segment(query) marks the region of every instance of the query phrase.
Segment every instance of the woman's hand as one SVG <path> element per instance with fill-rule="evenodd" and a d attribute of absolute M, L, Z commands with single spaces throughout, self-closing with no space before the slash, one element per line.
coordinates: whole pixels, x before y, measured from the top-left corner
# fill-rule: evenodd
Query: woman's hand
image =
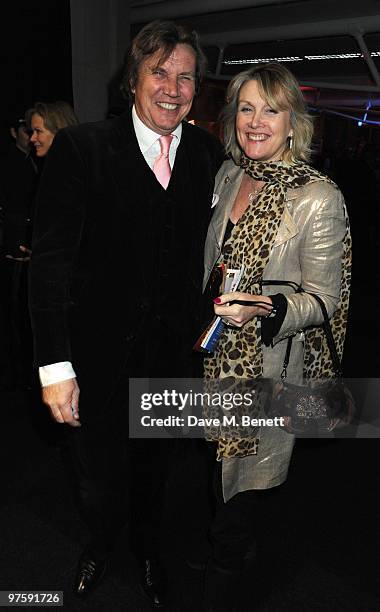
<path fill-rule="evenodd" d="M 234 292 L 223 294 L 214 300 L 214 308 L 215 314 L 221 317 L 226 324 L 238 327 L 242 327 L 250 320 L 257 316 L 265 316 L 269 315 L 272 309 L 272 301 L 269 296 L 259 295 L 253 295 L 246 293 Z"/>

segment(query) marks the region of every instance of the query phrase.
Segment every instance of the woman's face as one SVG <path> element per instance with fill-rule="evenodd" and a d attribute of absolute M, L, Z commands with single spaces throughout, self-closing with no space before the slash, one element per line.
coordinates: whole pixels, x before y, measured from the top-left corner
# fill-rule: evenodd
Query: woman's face
<path fill-rule="evenodd" d="M 239 93 L 236 120 L 236 129 L 237 141 L 247 157 L 260 161 L 273 161 L 280 160 L 287 146 L 287 139 L 292 133 L 289 110 L 281 111 L 274 110 L 260 95 L 257 82 L 251 79 L 242 86 Z"/>
<path fill-rule="evenodd" d="M 35 147 L 37 157 L 44 157 L 48 152 L 53 141 L 55 134 L 46 128 L 43 119 L 40 115 L 36 113 L 32 115 L 31 122 L 31 126 L 32 134 L 30 140 Z"/>

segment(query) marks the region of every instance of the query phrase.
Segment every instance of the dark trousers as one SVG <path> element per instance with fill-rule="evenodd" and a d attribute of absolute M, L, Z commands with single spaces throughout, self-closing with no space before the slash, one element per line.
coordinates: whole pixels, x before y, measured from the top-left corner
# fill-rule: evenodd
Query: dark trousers
<path fill-rule="evenodd" d="M 219 461 L 214 468 L 214 489 L 216 505 L 215 513 L 210 532 L 212 547 L 212 554 L 207 567 L 205 578 L 204 609 L 208 612 L 237 612 L 247 608 L 244 602 L 244 570 L 248 569 L 255 558 L 256 552 L 255 525 L 257 525 L 257 511 L 261 492 L 252 490 L 239 493 L 225 503 L 223 499 L 222 488 L 222 465 Z M 252 600 L 249 609 L 253 610 Z"/>
<path fill-rule="evenodd" d="M 90 532 L 90 547 L 94 555 L 103 558 L 108 555 L 124 525 L 129 524 L 129 542 L 132 550 L 137 556 L 150 557 L 160 557 L 165 548 L 176 552 L 180 551 L 191 559 L 203 555 L 207 547 L 206 539 L 211 517 L 211 484 L 207 443 L 201 440 L 154 439 L 150 440 L 129 439 L 119 431 L 105 432 L 104 424 L 99 428 L 92 427 L 69 430 L 65 450 L 66 460 L 72 472 L 83 518 Z"/>
<path fill-rule="evenodd" d="M 81 511 L 90 532 L 92 553 L 100 557 L 107 556 L 123 526 L 128 522 L 130 526 L 130 538 L 132 547 L 145 556 L 156 556 L 159 552 L 160 528 L 169 468 L 175 448 L 174 440 L 150 440 L 128 439 L 128 429 L 117 423 L 101 419 L 101 421 L 83 425 L 81 429 L 69 430 L 64 450 L 66 462 L 72 473 Z"/>
<path fill-rule="evenodd" d="M 68 430 L 64 448 L 65 463 L 71 471 L 83 518 L 90 532 L 92 552 L 99 557 L 107 556 L 123 526 L 128 522 L 130 543 L 134 552 L 145 557 L 158 557 L 162 551 L 163 525 L 166 521 L 170 537 L 183 550 L 189 551 L 190 556 L 196 556 L 199 547 L 204 547 L 210 520 L 210 508 L 212 488 L 212 477 L 209 445 L 204 440 L 190 439 L 130 439 L 128 435 L 128 404 L 122 393 L 114 397 L 105 414 L 101 418 L 84 421 L 81 428 Z M 178 529 L 178 540 L 173 535 L 172 526 Z"/>
<path fill-rule="evenodd" d="M 155 378 L 192 377 L 200 372 L 201 358 L 191 350 L 192 343 L 177 335 L 153 319 L 143 338 L 137 343 L 120 379 L 120 383 L 101 416 L 83 419 L 82 427 L 67 432 L 66 456 L 73 472 L 83 516 L 90 530 L 92 551 L 103 558 L 109 551 L 122 527 L 128 522 L 131 546 L 134 550 L 147 557 L 158 556 L 162 550 L 162 527 L 165 516 L 175 512 L 177 525 L 179 516 L 183 517 L 183 533 L 179 535 L 191 546 L 196 547 L 195 542 L 205 536 L 207 529 L 208 495 L 211 490 L 208 445 L 202 440 L 160 439 L 129 439 L 128 410 L 137 410 L 136 406 L 129 406 L 126 390 L 128 378 L 150 377 Z"/>
<path fill-rule="evenodd" d="M 233 572 L 241 572 L 246 562 L 254 559 L 256 552 L 255 526 L 257 522 L 258 506 L 260 499 L 260 491 L 252 490 L 241 492 L 225 503 L 223 498 L 222 483 L 222 462 L 217 462 L 214 471 L 214 491 L 216 504 L 215 513 L 210 532 L 210 536 L 213 548 L 212 562 L 219 568 Z"/>

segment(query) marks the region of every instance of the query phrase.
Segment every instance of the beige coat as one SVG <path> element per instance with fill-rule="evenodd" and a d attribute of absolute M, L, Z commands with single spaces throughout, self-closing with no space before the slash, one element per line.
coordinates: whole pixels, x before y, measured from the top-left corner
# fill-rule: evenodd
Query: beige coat
<path fill-rule="evenodd" d="M 284 213 L 272 251 L 264 271 L 263 279 L 294 281 L 302 285 L 305 290 L 319 294 L 323 298 L 330 318 L 336 309 L 340 295 L 342 246 L 346 228 L 344 202 L 341 192 L 329 183 L 319 181 L 294 189 L 288 189 Z M 265 489 L 281 484 L 286 478 L 294 441 L 293 436 L 278 428 L 261 428 L 259 450 L 256 456 L 223 460 L 223 488 L 226 501 L 238 492 L 250 489 Z M 280 330 L 273 343 L 274 347 L 263 347 L 263 376 L 276 379 L 280 377 L 288 336 L 294 336 L 288 372 L 288 381 L 301 383 L 303 367 L 303 328 L 321 323 L 323 319 L 319 305 L 313 297 L 306 294 L 297 294 L 289 287 L 265 286 L 263 292 L 267 295 L 281 292 L 286 294 L 288 303 L 287 313 Z M 226 161 L 216 177 L 214 198 L 215 210 L 208 231 L 205 249 L 205 285 L 212 269 L 220 255 L 227 223 L 243 177 L 244 171 L 232 161 Z"/>

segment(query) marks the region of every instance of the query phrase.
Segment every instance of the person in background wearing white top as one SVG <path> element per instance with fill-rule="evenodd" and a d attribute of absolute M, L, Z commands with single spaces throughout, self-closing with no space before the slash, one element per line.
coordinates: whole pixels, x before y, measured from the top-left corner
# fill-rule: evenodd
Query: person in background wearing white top
<path fill-rule="evenodd" d="M 159 531 L 166 483 L 176 446 L 172 440 L 128 440 L 128 378 L 133 377 L 192 377 L 198 373 L 197 355 L 191 350 L 200 324 L 203 247 L 210 214 L 215 175 L 223 159 L 220 144 L 206 132 L 185 122 L 206 65 L 195 32 L 169 22 L 154 22 L 144 27 L 134 40 L 128 58 L 123 86 L 133 100 L 133 108 L 116 119 L 59 130 L 47 157 L 38 198 L 30 276 L 30 306 L 34 337 L 35 365 L 39 367 L 44 400 L 57 423 L 67 424 L 68 446 L 76 476 L 84 516 L 92 537 L 80 560 L 75 585 L 76 595 L 83 596 L 98 583 L 105 570 L 108 553 L 130 510 L 133 547 L 142 567 L 141 584 L 152 605 L 161 608 L 165 602 L 165 585 L 160 559 Z"/>

